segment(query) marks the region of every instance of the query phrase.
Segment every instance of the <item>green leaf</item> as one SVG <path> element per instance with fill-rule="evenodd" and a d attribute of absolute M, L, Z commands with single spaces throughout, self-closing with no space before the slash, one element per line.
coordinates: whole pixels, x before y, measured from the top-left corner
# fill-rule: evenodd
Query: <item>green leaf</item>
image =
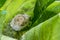
<path fill-rule="evenodd" d="M 34 14 L 33 23 L 42 15 L 44 11 L 49 5 L 55 1 L 56 0 L 37 0 L 36 5 L 34 10 Z"/>
<path fill-rule="evenodd" d="M 7 8 L 10 4 L 12 1 L 13 0 L 6 0 L 4 4 L 1 8 L 3 10 Z"/>
<path fill-rule="evenodd" d="M 55 1 L 55 2 L 48 6 L 46 10 L 51 11 L 57 13 L 59 13 L 60 11 L 60 1 Z"/>
<path fill-rule="evenodd" d="M 31 29 L 23 35 L 21 40 L 60 40 L 60 13 L 58 14 L 46 21 L 42 23 Z"/>
<path fill-rule="evenodd" d="M 6 0 L 0 0 L 0 8 L 3 6 Z"/>
<path fill-rule="evenodd" d="M 45 11 L 43 11 L 40 15 L 40 16 L 33 25 L 34 26 L 38 25 L 38 24 L 43 22 L 48 19 L 52 17 L 58 13 L 60 12 L 60 1 L 56 1 L 54 2 L 45 9 Z"/>

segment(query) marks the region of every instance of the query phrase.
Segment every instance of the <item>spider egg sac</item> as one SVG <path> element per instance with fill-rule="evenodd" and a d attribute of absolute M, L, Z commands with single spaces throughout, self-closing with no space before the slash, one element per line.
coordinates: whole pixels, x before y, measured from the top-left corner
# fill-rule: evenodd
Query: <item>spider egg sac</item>
<path fill-rule="evenodd" d="M 26 14 L 19 14 L 15 16 L 10 23 L 10 27 L 11 26 L 13 30 L 18 31 L 19 31 L 25 27 L 26 27 L 27 23 L 28 25 L 29 20 L 29 16 Z"/>

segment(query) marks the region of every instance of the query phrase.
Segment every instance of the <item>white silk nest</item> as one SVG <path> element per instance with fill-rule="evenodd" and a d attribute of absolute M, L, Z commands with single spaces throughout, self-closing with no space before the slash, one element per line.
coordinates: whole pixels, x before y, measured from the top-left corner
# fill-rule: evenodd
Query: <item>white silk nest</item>
<path fill-rule="evenodd" d="M 25 27 L 26 27 L 29 22 L 29 16 L 26 14 L 19 14 L 15 16 L 10 23 L 10 27 L 11 26 L 13 30 L 18 31 L 19 31 Z"/>

